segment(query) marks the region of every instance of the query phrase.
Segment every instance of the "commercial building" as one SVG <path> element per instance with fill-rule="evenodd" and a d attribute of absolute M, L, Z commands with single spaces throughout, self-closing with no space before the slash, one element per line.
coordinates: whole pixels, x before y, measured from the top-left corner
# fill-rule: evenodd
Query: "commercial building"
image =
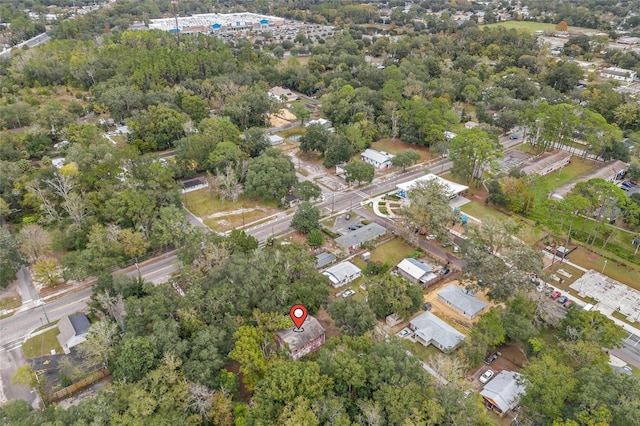
<path fill-rule="evenodd" d="M 408 193 L 421 182 L 425 182 L 434 180 L 441 185 L 449 198 L 454 198 L 468 189 L 468 186 L 462 185 L 442 178 L 433 174 L 428 174 L 424 176 L 405 183 L 398 184 L 396 187 L 397 195 L 403 198 L 408 198 Z"/>

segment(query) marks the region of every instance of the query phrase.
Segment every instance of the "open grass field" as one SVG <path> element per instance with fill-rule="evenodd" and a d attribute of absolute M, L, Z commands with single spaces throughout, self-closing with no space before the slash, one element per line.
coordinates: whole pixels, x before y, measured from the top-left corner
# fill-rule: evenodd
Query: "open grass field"
<path fill-rule="evenodd" d="M 407 149 L 412 149 L 420 153 L 420 162 L 435 158 L 429 151 L 427 148 L 409 144 L 401 141 L 400 139 L 392 140 L 390 138 L 386 138 L 377 141 L 372 144 L 371 148 L 379 151 L 383 151 L 387 152 L 391 154 L 397 154 L 397 153 Z"/>
<path fill-rule="evenodd" d="M 374 250 L 370 251 L 371 255 L 371 261 L 385 263 L 385 262 L 392 266 L 392 267 L 399 263 L 402 259 L 406 258 L 409 254 L 415 251 L 415 248 L 410 245 L 400 238 L 396 238 L 375 248 Z"/>
<path fill-rule="evenodd" d="M 203 219 L 205 224 L 215 230 L 220 231 L 225 231 L 237 227 L 242 226 L 243 222 L 246 224 L 257 221 L 278 211 L 275 201 L 268 203 L 250 199 L 245 196 L 240 197 L 239 201 L 233 202 L 227 200 L 223 201 L 219 197 L 212 195 L 208 188 L 204 188 L 199 190 L 188 193 L 183 196 L 183 201 L 188 209 L 195 215 Z"/>
<path fill-rule="evenodd" d="M 490 217 L 494 218 L 498 220 L 503 220 L 508 216 L 490 206 L 486 205 L 483 203 L 477 201 L 473 201 L 466 204 L 459 209 L 465 213 L 482 221 Z"/>
<path fill-rule="evenodd" d="M 597 166 L 595 163 L 589 160 L 584 160 L 573 157 L 570 164 L 564 168 L 541 178 L 536 182 L 534 184 L 534 189 L 536 196 L 536 201 L 541 204 L 549 195 L 552 191 L 575 180 L 584 175 L 594 170 Z"/>
<path fill-rule="evenodd" d="M 0 298 L 0 311 L 7 309 L 13 309 L 18 307 L 22 305 L 22 300 L 20 296 L 18 295 L 13 295 L 9 296 Z"/>
<path fill-rule="evenodd" d="M 489 28 L 502 27 L 509 29 L 513 29 L 524 30 L 532 33 L 539 30 L 544 31 L 549 31 L 553 32 L 556 28 L 556 24 L 547 23 L 543 23 L 528 21 L 512 21 L 508 21 L 480 26 Z M 596 30 L 586 28 L 569 26 L 568 29 L 569 32 L 591 32 Z"/>
<path fill-rule="evenodd" d="M 56 337 L 59 333 L 59 329 L 56 327 L 52 329 L 29 339 L 23 344 L 22 348 L 25 358 L 35 358 L 50 355 L 52 349 L 55 349 L 56 353 L 59 354 L 63 353 L 63 350 L 58 342 Z"/>

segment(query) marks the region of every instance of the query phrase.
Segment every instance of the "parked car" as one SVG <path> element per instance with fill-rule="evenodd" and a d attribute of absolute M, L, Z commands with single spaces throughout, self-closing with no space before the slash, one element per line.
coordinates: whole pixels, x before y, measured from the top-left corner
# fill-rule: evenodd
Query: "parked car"
<path fill-rule="evenodd" d="M 434 240 L 436 239 L 436 235 L 430 234 L 432 235 L 427 235 L 426 238 L 428 240 Z"/>
<path fill-rule="evenodd" d="M 355 291 L 350 289 L 346 291 L 342 294 L 343 299 L 344 298 L 347 298 L 355 294 Z"/>
<path fill-rule="evenodd" d="M 405 328 L 403 329 L 397 333 L 397 336 L 402 338 L 405 337 L 409 336 L 411 334 L 411 330 L 407 328 Z"/>
<path fill-rule="evenodd" d="M 561 296 L 561 292 L 559 291 L 554 291 L 551 295 L 550 297 L 555 300 L 556 299 L 557 299 Z"/>
<path fill-rule="evenodd" d="M 536 287 L 536 291 L 539 292 L 541 292 L 545 290 L 545 285 L 546 284 L 542 283 L 540 284 Z"/>
<path fill-rule="evenodd" d="M 575 303 L 571 300 L 567 300 L 563 305 L 564 307 L 568 309 L 569 308 L 573 306 L 574 304 Z"/>
<path fill-rule="evenodd" d="M 443 242 L 442 245 L 443 248 L 446 248 L 452 245 L 452 243 L 447 241 L 448 242 Z"/>
<path fill-rule="evenodd" d="M 484 384 L 491 380 L 494 375 L 494 372 L 490 369 L 487 370 L 487 371 L 480 376 L 479 381 Z"/>
<path fill-rule="evenodd" d="M 496 360 L 499 357 L 500 353 L 501 352 L 494 352 L 485 359 L 484 362 L 487 364 L 489 364 Z"/>
<path fill-rule="evenodd" d="M 458 253 L 459 251 L 459 246 L 455 245 L 454 245 L 453 249 L 453 253 Z"/>
<path fill-rule="evenodd" d="M 550 296 L 552 293 L 552 287 L 548 286 L 547 286 L 544 291 L 546 296 Z"/>
<path fill-rule="evenodd" d="M 510 138 L 512 140 L 516 140 L 518 139 L 518 135 L 511 135 Z"/>
<path fill-rule="evenodd" d="M 557 303 L 562 304 L 563 304 L 569 299 L 565 296 L 562 296 L 557 299 Z"/>
<path fill-rule="evenodd" d="M 425 302 L 423 305 L 423 309 L 426 311 L 430 311 L 432 308 L 432 304 L 429 302 Z"/>
<path fill-rule="evenodd" d="M 446 267 L 444 268 L 440 271 L 440 274 L 445 275 L 446 275 L 451 272 L 450 268 Z"/>
<path fill-rule="evenodd" d="M 349 225 L 348 230 L 353 231 L 357 230 L 358 228 L 355 226 L 350 226 Z"/>
<path fill-rule="evenodd" d="M 351 218 L 351 216 L 348 212 L 345 216 L 345 220 L 350 220 Z"/>

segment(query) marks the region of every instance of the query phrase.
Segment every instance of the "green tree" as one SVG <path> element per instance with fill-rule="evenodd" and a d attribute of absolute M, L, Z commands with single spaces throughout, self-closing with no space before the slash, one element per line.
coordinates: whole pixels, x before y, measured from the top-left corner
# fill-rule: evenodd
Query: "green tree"
<path fill-rule="evenodd" d="M 61 279 L 61 272 L 59 266 L 59 262 L 56 258 L 48 257 L 36 261 L 33 265 L 34 276 L 35 280 L 49 287 L 53 287 L 60 283 Z"/>
<path fill-rule="evenodd" d="M 320 227 L 319 221 L 320 217 L 320 212 L 317 208 L 307 201 L 300 203 L 294 215 L 291 223 L 291 227 L 304 234 L 309 234 L 311 231 Z"/>
<path fill-rule="evenodd" d="M 244 252 L 248 252 L 258 248 L 259 242 L 254 236 L 248 235 L 245 231 L 241 231 L 237 229 L 233 229 L 229 235 L 228 239 L 231 245 L 232 250 L 238 250 Z"/>
<path fill-rule="evenodd" d="M 173 109 L 151 105 L 148 110 L 137 114 L 127 122 L 132 132 L 130 136 L 130 142 L 142 152 L 146 152 L 158 150 L 163 150 L 171 147 L 186 134 L 183 128 L 183 118 L 181 114 Z"/>
<path fill-rule="evenodd" d="M 368 286 L 369 296 L 368 294 L 369 305 L 375 314 L 377 318 L 382 319 L 391 314 L 396 314 L 401 317 L 406 318 L 419 309 L 420 305 L 415 303 L 415 299 L 411 297 L 412 293 L 409 290 L 410 284 L 406 281 L 396 276 L 384 275 L 372 277 L 372 281 Z"/>
<path fill-rule="evenodd" d="M 242 138 L 239 144 L 241 148 L 249 157 L 254 158 L 260 155 L 263 151 L 269 147 L 269 144 L 265 137 L 265 133 L 263 129 L 259 128 L 250 128 L 244 132 L 244 138 Z"/>
<path fill-rule="evenodd" d="M 91 364 L 101 363 L 103 366 L 108 367 L 109 360 L 113 357 L 115 340 L 117 333 L 117 324 L 106 319 L 92 324 L 87 335 L 87 339 L 79 347 L 79 351 L 86 360 Z"/>
<path fill-rule="evenodd" d="M 363 181 L 368 183 L 372 182 L 375 174 L 375 169 L 373 165 L 360 161 L 352 161 L 347 164 L 345 168 L 345 181 L 348 183 L 356 182 L 359 186 Z"/>
<path fill-rule="evenodd" d="M 295 186 L 294 195 L 300 199 L 304 201 L 309 201 L 312 199 L 318 199 L 322 196 L 322 191 L 318 185 L 311 181 L 299 181 Z"/>
<path fill-rule="evenodd" d="M 236 341 L 233 349 L 229 354 L 229 358 L 240 362 L 240 370 L 243 374 L 243 381 L 246 387 L 250 390 L 255 389 L 256 385 L 268 370 L 268 358 L 267 351 L 262 349 L 265 343 L 269 343 L 269 337 L 265 332 L 255 327 L 249 326 L 242 326 L 235 332 L 234 337 Z"/>
<path fill-rule="evenodd" d="M 569 311 L 567 315 L 562 321 L 559 328 L 561 336 L 566 340 L 574 342 L 581 340 L 595 342 L 600 346 L 612 349 L 622 346 L 622 342 L 626 336 L 624 329 L 616 324 L 615 322 L 598 311 L 586 311 L 578 309 L 574 309 Z"/>
<path fill-rule="evenodd" d="M 280 200 L 287 192 L 290 188 L 294 187 L 297 181 L 295 173 L 295 168 L 289 157 L 278 150 L 271 148 L 266 150 L 258 157 L 251 160 L 247 174 L 245 184 L 245 190 L 247 195 L 252 198 L 259 198 L 276 200 Z"/>
<path fill-rule="evenodd" d="M 123 229 L 118 232 L 117 239 L 121 246 L 124 254 L 127 258 L 131 259 L 143 256 L 147 251 L 150 245 L 142 232 L 135 232 L 129 229 Z"/>
<path fill-rule="evenodd" d="M 320 247 L 323 245 L 324 241 L 324 235 L 320 229 L 312 229 L 307 235 L 307 244 L 312 247 Z"/>
<path fill-rule="evenodd" d="M 19 269 L 23 266 L 24 262 L 20 254 L 18 242 L 16 240 L 5 227 L 0 227 L 0 264 L 2 264 L 2 268 L 0 268 L 0 288 L 6 288 L 10 282 L 16 279 L 16 275 Z"/>
<path fill-rule="evenodd" d="M 144 378 L 146 374 L 156 366 L 158 361 L 157 354 L 157 348 L 148 337 L 130 337 L 124 339 L 120 345 L 116 347 L 114 361 L 112 365 L 112 373 L 116 379 L 130 381 L 134 382 Z"/>
<path fill-rule="evenodd" d="M 572 368 L 563 363 L 551 354 L 544 354 L 524 367 L 523 373 L 526 392 L 521 398 L 521 404 L 527 407 L 534 417 L 545 422 L 551 422 L 560 418 L 567 400 L 575 391 L 578 383 L 573 374 Z"/>
<path fill-rule="evenodd" d="M 400 152 L 394 156 L 392 160 L 392 164 L 397 167 L 401 167 L 403 170 L 403 172 L 406 171 L 406 168 L 415 164 L 420 160 L 420 154 L 416 151 L 411 149 L 407 149 Z"/>
<path fill-rule="evenodd" d="M 344 334 L 354 336 L 362 335 L 373 329 L 375 322 L 375 315 L 364 300 L 352 298 L 337 298 L 330 306 L 329 313 L 339 327 L 340 326 Z"/>
<path fill-rule="evenodd" d="M 497 137 L 490 135 L 483 131 L 472 129 L 460 132 L 451 142 L 449 152 L 449 156 L 453 164 L 453 173 L 460 178 L 469 183 L 474 179 L 479 179 L 487 172 L 492 172 L 496 165 L 496 160 L 503 157 Z"/>
<path fill-rule="evenodd" d="M 185 96 L 181 102 L 181 108 L 196 124 L 208 116 L 209 112 L 209 106 L 207 101 L 197 96 Z"/>
<path fill-rule="evenodd" d="M 453 213 L 449 205 L 449 198 L 444 187 L 436 180 L 419 181 L 409 190 L 407 195 L 410 200 L 410 204 L 402 210 L 405 227 L 410 235 L 414 235 L 416 229 L 444 238 L 448 235 L 446 225 L 452 218 Z"/>
<path fill-rule="evenodd" d="M 325 152 L 325 158 L 323 164 L 326 168 L 330 168 L 340 163 L 348 161 L 354 153 L 352 145 L 342 136 L 335 136 L 329 139 Z"/>
<path fill-rule="evenodd" d="M 321 124 L 315 123 L 306 127 L 306 133 L 300 137 L 300 149 L 305 152 L 316 151 L 324 154 L 325 151 L 330 140 L 334 138 L 333 134 Z"/>
<path fill-rule="evenodd" d="M 301 121 L 301 124 L 304 125 L 304 122 L 311 117 L 311 112 L 301 101 L 298 101 L 291 103 L 290 108 L 291 112 L 295 115 L 297 120 Z"/>
<path fill-rule="evenodd" d="M 227 166 L 236 167 L 243 157 L 243 153 L 237 145 L 232 142 L 219 142 L 208 156 L 207 163 L 207 168 L 212 171 L 218 171 L 224 170 Z"/>

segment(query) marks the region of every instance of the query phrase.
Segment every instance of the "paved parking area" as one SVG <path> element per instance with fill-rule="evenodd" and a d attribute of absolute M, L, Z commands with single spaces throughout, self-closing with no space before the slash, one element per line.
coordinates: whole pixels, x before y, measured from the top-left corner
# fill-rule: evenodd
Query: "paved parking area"
<path fill-rule="evenodd" d="M 570 285 L 571 288 L 577 291 L 581 297 L 587 296 L 597 300 L 601 304 L 613 311 L 617 310 L 628 317 L 629 320 L 636 321 L 640 316 L 640 292 L 625 285 L 613 279 L 593 270 L 589 270 L 580 278 Z"/>

